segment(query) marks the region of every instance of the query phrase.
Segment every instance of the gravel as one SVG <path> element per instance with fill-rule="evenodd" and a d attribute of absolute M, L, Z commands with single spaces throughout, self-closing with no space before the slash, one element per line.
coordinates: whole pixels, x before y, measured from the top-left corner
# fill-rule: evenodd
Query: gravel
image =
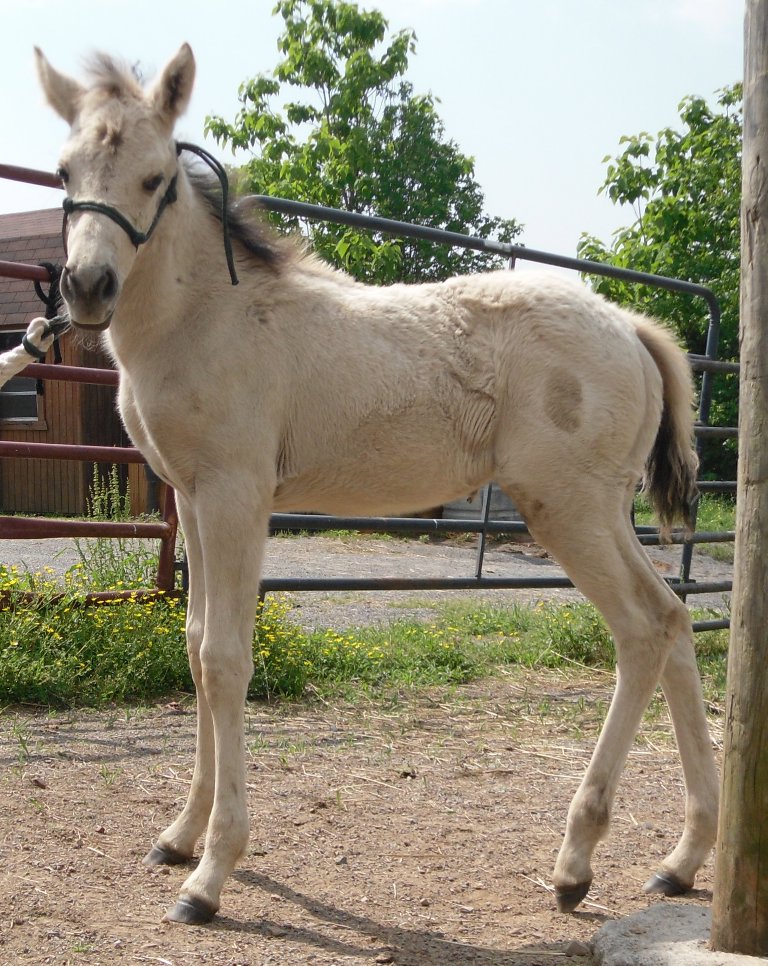
<path fill-rule="evenodd" d="M 380 539 L 364 536 L 312 535 L 292 537 L 274 537 L 268 543 L 263 574 L 270 577 L 297 576 L 403 577 L 473 577 L 476 566 L 475 540 L 442 540 Z M 574 589 L 514 590 L 485 589 L 465 591 L 302 592 L 288 595 L 293 607 L 293 618 L 307 629 L 322 626 L 346 627 L 383 623 L 405 616 L 428 620 L 441 603 L 463 600 L 488 601 L 506 605 L 547 600 L 578 600 L 582 597 Z M 58 538 L 37 540 L 0 540 L 0 562 L 18 565 L 33 572 L 51 568 L 60 575 L 80 559 L 74 539 Z M 484 575 L 521 577 L 563 576 L 561 568 L 540 548 L 533 544 L 509 542 L 488 545 L 483 568 Z M 695 552 L 691 576 L 701 581 L 731 579 L 732 566 Z M 674 576 L 680 567 L 680 547 L 646 548 L 655 566 L 663 576 Z M 719 593 L 693 596 L 689 599 L 693 606 L 723 608 L 729 595 Z M 87 553 L 88 539 L 79 541 Z"/>

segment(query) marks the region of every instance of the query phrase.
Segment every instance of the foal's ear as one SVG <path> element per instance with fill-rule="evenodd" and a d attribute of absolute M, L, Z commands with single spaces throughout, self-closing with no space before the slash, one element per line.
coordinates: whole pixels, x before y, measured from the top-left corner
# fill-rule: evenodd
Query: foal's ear
<path fill-rule="evenodd" d="M 190 101 L 195 75 L 195 61 L 190 45 L 185 43 L 168 63 L 160 76 L 147 93 L 147 98 L 170 127 L 186 109 Z"/>
<path fill-rule="evenodd" d="M 35 53 L 38 76 L 45 95 L 52 108 L 66 121 L 71 125 L 76 117 L 79 106 L 80 100 L 85 90 L 77 81 L 59 72 L 52 67 L 40 49 L 35 46 Z"/>

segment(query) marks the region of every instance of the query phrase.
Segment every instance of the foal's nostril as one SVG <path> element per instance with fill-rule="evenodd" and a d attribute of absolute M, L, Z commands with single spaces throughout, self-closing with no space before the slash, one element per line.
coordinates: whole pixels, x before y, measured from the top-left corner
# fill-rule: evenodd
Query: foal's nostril
<path fill-rule="evenodd" d="M 63 270 L 60 281 L 60 291 L 64 298 L 69 301 L 73 301 L 77 293 L 77 282 L 73 273 L 66 267 Z"/>
<path fill-rule="evenodd" d="M 110 268 L 106 268 L 100 281 L 98 290 L 102 303 L 107 303 L 113 301 L 117 293 L 117 277 L 114 271 Z"/>

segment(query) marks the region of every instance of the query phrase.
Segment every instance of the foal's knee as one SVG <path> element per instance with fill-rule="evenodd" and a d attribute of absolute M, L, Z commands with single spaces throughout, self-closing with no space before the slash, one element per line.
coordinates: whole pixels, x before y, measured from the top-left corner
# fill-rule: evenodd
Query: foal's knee
<path fill-rule="evenodd" d="M 204 642 L 199 653 L 201 679 L 209 702 L 218 698 L 227 701 L 235 699 L 239 702 L 245 699 L 245 693 L 253 671 L 253 663 L 250 650 L 239 650 L 220 648 Z"/>
<path fill-rule="evenodd" d="M 204 632 L 203 622 L 196 618 L 190 616 L 187 621 L 186 628 L 186 643 L 188 658 L 193 679 L 197 683 L 201 681 L 202 675 L 202 667 L 200 657 Z"/>

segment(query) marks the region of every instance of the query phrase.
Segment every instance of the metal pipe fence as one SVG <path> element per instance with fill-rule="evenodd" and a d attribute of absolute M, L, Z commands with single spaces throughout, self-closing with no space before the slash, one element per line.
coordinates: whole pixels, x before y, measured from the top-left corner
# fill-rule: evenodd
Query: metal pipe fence
<path fill-rule="evenodd" d="M 91 603 L 118 599 L 145 599 L 176 594 L 176 543 L 178 520 L 173 489 L 162 482 L 162 518 L 158 521 L 112 521 L 36 518 L 13 516 L 0 516 L 0 539 L 41 539 L 58 537 L 83 538 L 103 538 L 158 539 L 160 546 L 155 587 L 137 591 L 108 591 L 87 593 L 86 600 Z M 0 440 L 0 458 L 26 458 L 81 461 L 112 464 L 147 463 L 141 453 L 132 447 L 53 443 L 38 443 Z M 60 379 L 75 383 L 117 386 L 119 377 L 117 371 L 33 363 L 20 373 L 31 378 Z M 8 597 L 0 593 L 0 601 Z"/>
<path fill-rule="evenodd" d="M 520 260 L 656 287 L 704 300 L 709 318 L 705 353 L 688 356 L 693 370 L 702 374 L 696 437 L 700 453 L 702 440 L 736 437 L 737 428 L 709 426 L 713 378 L 722 373 L 739 372 L 738 364 L 717 359 L 721 310 L 716 296 L 709 288 L 684 280 L 679 280 L 468 235 L 279 198 L 256 196 L 256 200 L 267 210 L 300 218 L 327 221 L 362 229 L 491 253 L 507 258 L 512 268 Z M 474 576 L 446 578 L 278 578 L 266 576 L 262 581 L 261 594 L 274 591 L 439 590 L 496 588 L 515 589 L 547 589 L 573 586 L 565 577 L 508 578 L 483 575 L 483 559 L 489 534 L 528 534 L 524 522 L 490 520 L 490 486 L 485 490 L 479 519 L 444 520 L 415 518 L 343 517 L 308 514 L 273 514 L 270 525 L 272 530 L 305 530 L 313 532 L 338 529 L 415 535 L 475 533 L 479 536 Z M 731 581 L 697 581 L 691 578 L 693 546 L 699 543 L 731 542 L 735 537 L 732 531 L 714 533 L 696 531 L 689 540 L 674 535 L 671 542 L 682 545 L 679 575 L 668 582 L 680 596 L 731 591 Z M 104 459 L 115 462 L 114 451 L 119 449 L 122 462 L 142 461 L 134 450 L 120 447 L 67 447 L 63 444 L 21 444 L 0 442 L 0 456 L 39 456 L 46 447 L 50 458 Z M 22 374 L 34 378 L 58 378 L 67 380 L 117 382 L 117 374 L 110 370 L 84 370 L 83 377 L 72 367 L 31 364 Z M 60 188 L 59 180 L 49 173 L 0 164 L 0 177 Z M 171 527 L 175 543 L 175 508 L 170 487 L 166 505 L 168 528 L 163 544 L 163 581 L 173 583 L 173 565 L 168 560 Z M 48 270 L 40 266 L 0 262 L 0 275 L 49 281 Z M 735 493 L 734 481 L 700 481 L 701 491 Z M 660 544 L 657 528 L 635 527 L 639 541 L 645 545 Z M 694 622 L 695 631 L 728 626 L 728 618 Z M 7 521 L 15 518 L 0 517 L 0 537 L 17 532 Z M 67 525 L 73 521 L 42 521 L 36 533 L 44 536 L 45 524 Z M 65 450 L 89 450 L 85 453 L 65 455 Z"/>

